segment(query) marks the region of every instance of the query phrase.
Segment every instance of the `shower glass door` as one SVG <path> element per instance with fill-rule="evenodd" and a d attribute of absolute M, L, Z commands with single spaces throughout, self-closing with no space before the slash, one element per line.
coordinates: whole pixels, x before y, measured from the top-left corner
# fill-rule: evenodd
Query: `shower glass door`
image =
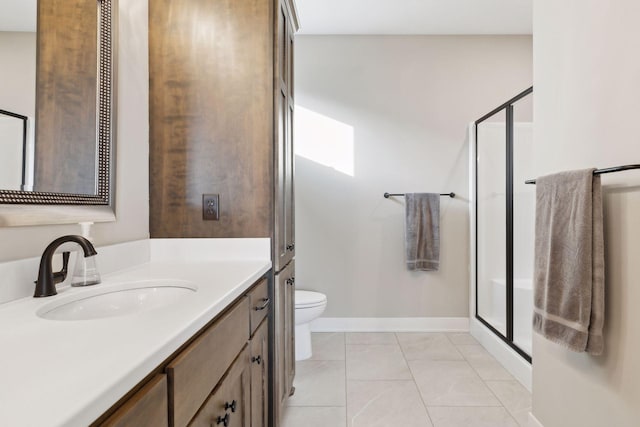
<path fill-rule="evenodd" d="M 513 218 L 513 343 L 530 355 L 532 342 L 533 282 L 535 210 L 535 185 L 526 185 L 524 181 L 534 176 L 534 172 L 531 160 L 533 152 L 533 96 L 529 95 L 514 102 L 513 107 Z"/>
<path fill-rule="evenodd" d="M 477 249 L 477 313 L 495 329 L 503 335 L 507 335 L 506 306 L 506 227 L 506 212 L 505 208 L 506 198 L 506 112 L 501 110 L 483 120 L 476 128 L 477 148 Z"/>
<path fill-rule="evenodd" d="M 531 362 L 531 329 L 533 298 L 532 294 L 534 214 L 535 210 L 535 187 L 525 185 L 524 181 L 532 174 L 531 165 L 532 135 L 532 89 L 531 87 L 478 120 L 475 127 L 476 179 L 476 318 L 524 358 Z"/>

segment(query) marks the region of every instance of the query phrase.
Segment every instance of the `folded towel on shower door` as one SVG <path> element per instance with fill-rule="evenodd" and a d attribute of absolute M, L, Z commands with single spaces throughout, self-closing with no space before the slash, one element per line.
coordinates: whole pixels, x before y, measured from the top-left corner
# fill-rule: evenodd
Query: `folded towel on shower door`
<path fill-rule="evenodd" d="M 575 351 L 599 355 L 603 352 L 604 296 L 604 251 L 602 194 L 600 177 L 592 174 L 595 169 L 570 171 L 542 177 L 536 180 L 536 210 L 534 284 L 534 313 L 533 322 L 534 330 L 551 340 Z"/>
<path fill-rule="evenodd" d="M 405 233 L 406 261 L 408 270 L 437 271 L 439 267 L 440 238 L 439 227 L 439 217 L 440 195 L 435 193 L 406 193 L 405 198 Z"/>

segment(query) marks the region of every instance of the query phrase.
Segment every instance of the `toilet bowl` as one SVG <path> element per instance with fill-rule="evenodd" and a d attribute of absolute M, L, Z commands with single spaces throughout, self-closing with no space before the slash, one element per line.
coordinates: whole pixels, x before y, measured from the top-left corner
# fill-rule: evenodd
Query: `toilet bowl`
<path fill-rule="evenodd" d="M 320 316 L 324 311 L 326 307 L 327 301 L 326 295 L 316 292 L 301 290 L 295 290 L 295 357 L 296 361 L 308 359 L 312 356 L 312 352 L 310 328 L 310 322 Z"/>

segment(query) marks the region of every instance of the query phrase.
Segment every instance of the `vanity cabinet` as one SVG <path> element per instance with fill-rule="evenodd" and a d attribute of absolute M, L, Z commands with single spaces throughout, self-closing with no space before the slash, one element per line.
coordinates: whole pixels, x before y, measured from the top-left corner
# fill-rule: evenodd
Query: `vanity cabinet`
<path fill-rule="evenodd" d="M 165 362 L 153 372 L 159 372 L 134 390 L 138 390 L 121 401 L 93 424 L 102 426 L 135 427 L 144 425 L 181 427 L 190 426 L 269 427 L 270 410 L 268 405 L 270 395 L 269 358 L 269 321 L 271 305 L 269 281 L 263 277 L 244 294 Z"/>

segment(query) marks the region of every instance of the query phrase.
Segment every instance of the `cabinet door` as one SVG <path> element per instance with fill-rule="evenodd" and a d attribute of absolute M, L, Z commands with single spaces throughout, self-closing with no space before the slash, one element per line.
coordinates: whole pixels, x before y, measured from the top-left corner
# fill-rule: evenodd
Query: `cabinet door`
<path fill-rule="evenodd" d="M 246 346 L 229 369 L 217 387 L 188 426 L 199 427 L 224 426 L 229 427 L 250 427 L 251 408 L 250 403 L 250 384 L 251 368 L 249 356 L 249 348 Z"/>
<path fill-rule="evenodd" d="M 292 385 L 295 368 L 294 327 L 294 313 L 295 307 L 293 298 L 295 289 L 294 284 L 294 263 L 292 260 L 275 278 L 275 291 L 276 295 L 275 320 L 275 335 L 276 346 L 275 350 L 274 377 L 276 398 L 274 399 L 277 412 L 276 419 L 280 418 L 287 399 L 292 391 Z"/>
<path fill-rule="evenodd" d="M 117 427 L 125 427 L 129 426 L 134 427 L 144 425 L 151 425 L 160 427 L 169 425 L 168 418 L 167 389 L 167 380 L 166 375 L 157 375 L 130 398 L 107 419 L 101 426 Z"/>
<path fill-rule="evenodd" d="M 250 347 L 251 351 L 251 427 L 268 427 L 269 411 L 268 405 L 269 401 L 269 392 L 268 369 L 269 364 L 268 341 L 269 336 L 268 321 L 264 320 L 256 331 L 251 341 Z"/>
<path fill-rule="evenodd" d="M 292 52 L 293 35 L 286 5 L 282 0 L 278 6 L 277 25 L 276 52 L 275 56 L 277 73 L 275 93 L 275 106 L 276 110 L 275 119 L 276 138 L 275 143 L 275 230 L 274 234 L 275 272 L 279 271 L 283 267 L 293 258 L 295 246 L 293 212 L 294 205 L 293 182 L 294 165 L 293 138 L 293 113 L 294 105 L 292 95 L 293 91 L 292 84 L 293 67 L 292 60 Z"/>
<path fill-rule="evenodd" d="M 285 322 L 285 350 L 286 352 L 285 359 L 287 386 L 291 396 L 294 392 L 293 383 L 295 375 L 295 259 L 288 265 L 289 269 L 290 279 L 286 281 L 285 300 L 286 313 Z"/>
<path fill-rule="evenodd" d="M 287 131 L 285 145 L 286 156 L 285 183 L 285 210 L 284 214 L 285 218 L 285 235 L 286 249 L 288 250 L 291 260 L 295 255 L 295 197 L 294 188 L 295 166 L 294 137 L 294 114 L 295 110 L 294 91 L 294 34 L 290 22 L 287 27 L 287 50 L 288 72 L 287 89 L 288 93 L 287 102 Z"/>
<path fill-rule="evenodd" d="M 249 298 L 243 297 L 208 328 L 204 331 L 184 350 L 173 359 L 164 370 L 168 373 L 170 418 L 174 427 L 184 427 L 193 417 L 214 388 L 221 380 L 249 339 Z"/>

